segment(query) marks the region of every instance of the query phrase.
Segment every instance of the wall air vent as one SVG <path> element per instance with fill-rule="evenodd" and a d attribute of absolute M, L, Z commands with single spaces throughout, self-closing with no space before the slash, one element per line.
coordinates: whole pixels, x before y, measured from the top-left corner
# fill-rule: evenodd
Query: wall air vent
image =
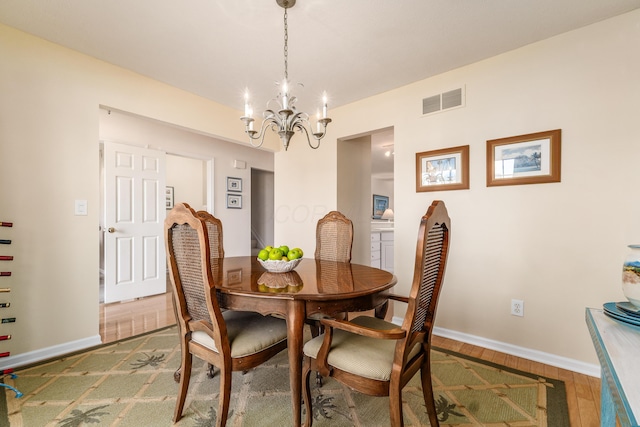
<path fill-rule="evenodd" d="M 464 87 L 428 97 L 423 99 L 423 115 L 426 115 L 450 109 L 464 106 L 465 97 L 464 94 Z"/>
<path fill-rule="evenodd" d="M 439 94 L 423 99 L 423 114 L 428 114 L 442 110 L 441 109 L 441 95 Z"/>

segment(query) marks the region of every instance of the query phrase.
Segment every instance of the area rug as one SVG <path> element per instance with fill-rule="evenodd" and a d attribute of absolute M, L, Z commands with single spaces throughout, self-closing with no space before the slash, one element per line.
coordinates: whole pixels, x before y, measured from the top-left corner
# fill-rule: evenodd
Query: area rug
<path fill-rule="evenodd" d="M 180 349 L 175 326 L 149 334 L 135 337 L 16 371 L 17 378 L 5 377 L 4 382 L 22 393 L 19 399 L 11 389 L 0 386 L 0 426 L 61 426 L 65 427 L 94 426 L 170 426 L 178 387 L 172 377 L 179 365 Z M 569 426 L 564 383 L 437 348 L 433 353 L 432 369 L 439 416 L 442 426 Z M 285 350 L 265 364 L 244 374 L 240 372 L 233 374 L 231 407 L 227 426 L 291 426 L 291 412 L 287 355 Z M 320 389 L 313 384 L 313 408 L 314 426 L 367 426 L 389 426 L 388 398 L 366 396 L 353 391 L 327 378 Z M 176 426 L 206 427 L 215 425 L 217 406 L 218 378 L 207 378 L 204 364 L 195 359 L 194 368 L 183 419 Z M 403 391 L 403 407 L 406 426 L 429 426 L 423 401 L 418 373 Z"/>

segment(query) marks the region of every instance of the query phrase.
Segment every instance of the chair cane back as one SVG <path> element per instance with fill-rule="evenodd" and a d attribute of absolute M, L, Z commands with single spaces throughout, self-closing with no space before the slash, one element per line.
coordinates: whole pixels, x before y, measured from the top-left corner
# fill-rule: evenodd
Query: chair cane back
<path fill-rule="evenodd" d="M 330 376 L 353 389 L 369 395 L 390 397 L 390 410 L 391 426 L 398 427 L 403 425 L 402 404 L 402 389 L 420 369 L 424 400 L 431 426 L 439 426 L 432 386 L 430 362 L 431 337 L 440 290 L 443 282 L 449 247 L 450 231 L 450 221 L 444 202 L 435 200 L 421 219 L 417 241 L 413 281 L 408 297 L 390 296 L 393 300 L 407 303 L 407 311 L 401 327 L 374 317 L 360 316 L 350 321 L 323 318 L 321 322 L 325 329 L 324 334 L 307 342 L 304 347 L 303 387 L 306 412 L 306 426 L 310 427 L 313 422 L 309 381 L 311 371 L 319 372 L 324 376 Z"/>
<path fill-rule="evenodd" d="M 224 258 L 223 239 L 223 230 L 221 221 L 207 211 L 198 211 L 197 216 L 204 221 L 207 229 L 210 247 L 210 253 L 211 259 Z"/>
<path fill-rule="evenodd" d="M 223 258 L 212 258 L 206 222 L 186 203 L 181 203 L 172 209 L 165 220 L 165 238 L 172 290 L 180 331 L 181 351 L 180 382 L 173 421 L 177 422 L 181 418 L 190 381 L 193 355 L 220 369 L 220 390 L 216 426 L 224 426 L 227 420 L 231 390 L 231 371 L 247 370 L 259 365 L 286 348 L 286 324 L 284 320 L 251 312 L 233 311 L 222 311 L 218 304 L 215 291 L 215 281 L 221 278 Z"/>
<path fill-rule="evenodd" d="M 353 240 L 353 225 L 351 221 L 341 213 L 337 211 L 331 211 L 318 221 L 316 229 L 316 241 L 315 258 L 328 261 L 347 262 L 351 262 L 351 255 Z"/>

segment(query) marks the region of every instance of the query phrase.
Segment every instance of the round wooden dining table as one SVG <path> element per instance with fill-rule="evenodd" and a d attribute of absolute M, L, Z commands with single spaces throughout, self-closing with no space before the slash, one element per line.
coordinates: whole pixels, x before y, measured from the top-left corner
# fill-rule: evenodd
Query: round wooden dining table
<path fill-rule="evenodd" d="M 276 315 L 284 318 L 287 323 L 288 347 L 293 426 L 301 426 L 301 406 L 303 330 L 306 318 L 313 314 L 320 313 L 330 316 L 346 312 L 354 312 L 374 309 L 379 317 L 384 316 L 388 302 L 388 292 L 398 281 L 392 273 L 365 265 L 309 259 L 303 259 L 293 271 L 282 273 L 270 273 L 263 268 L 255 256 L 231 257 L 212 260 L 212 271 L 216 286 L 217 298 L 221 308 L 259 312 L 265 315 Z"/>

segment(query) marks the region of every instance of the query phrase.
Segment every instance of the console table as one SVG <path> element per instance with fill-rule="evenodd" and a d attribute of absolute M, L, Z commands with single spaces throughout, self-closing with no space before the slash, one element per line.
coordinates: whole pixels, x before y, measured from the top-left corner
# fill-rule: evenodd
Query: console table
<path fill-rule="evenodd" d="M 639 426 L 640 414 L 640 361 L 640 328 L 614 319 L 605 314 L 602 309 L 586 308 L 586 321 L 601 367 L 601 426 L 616 427 L 616 415 L 622 426 Z"/>

